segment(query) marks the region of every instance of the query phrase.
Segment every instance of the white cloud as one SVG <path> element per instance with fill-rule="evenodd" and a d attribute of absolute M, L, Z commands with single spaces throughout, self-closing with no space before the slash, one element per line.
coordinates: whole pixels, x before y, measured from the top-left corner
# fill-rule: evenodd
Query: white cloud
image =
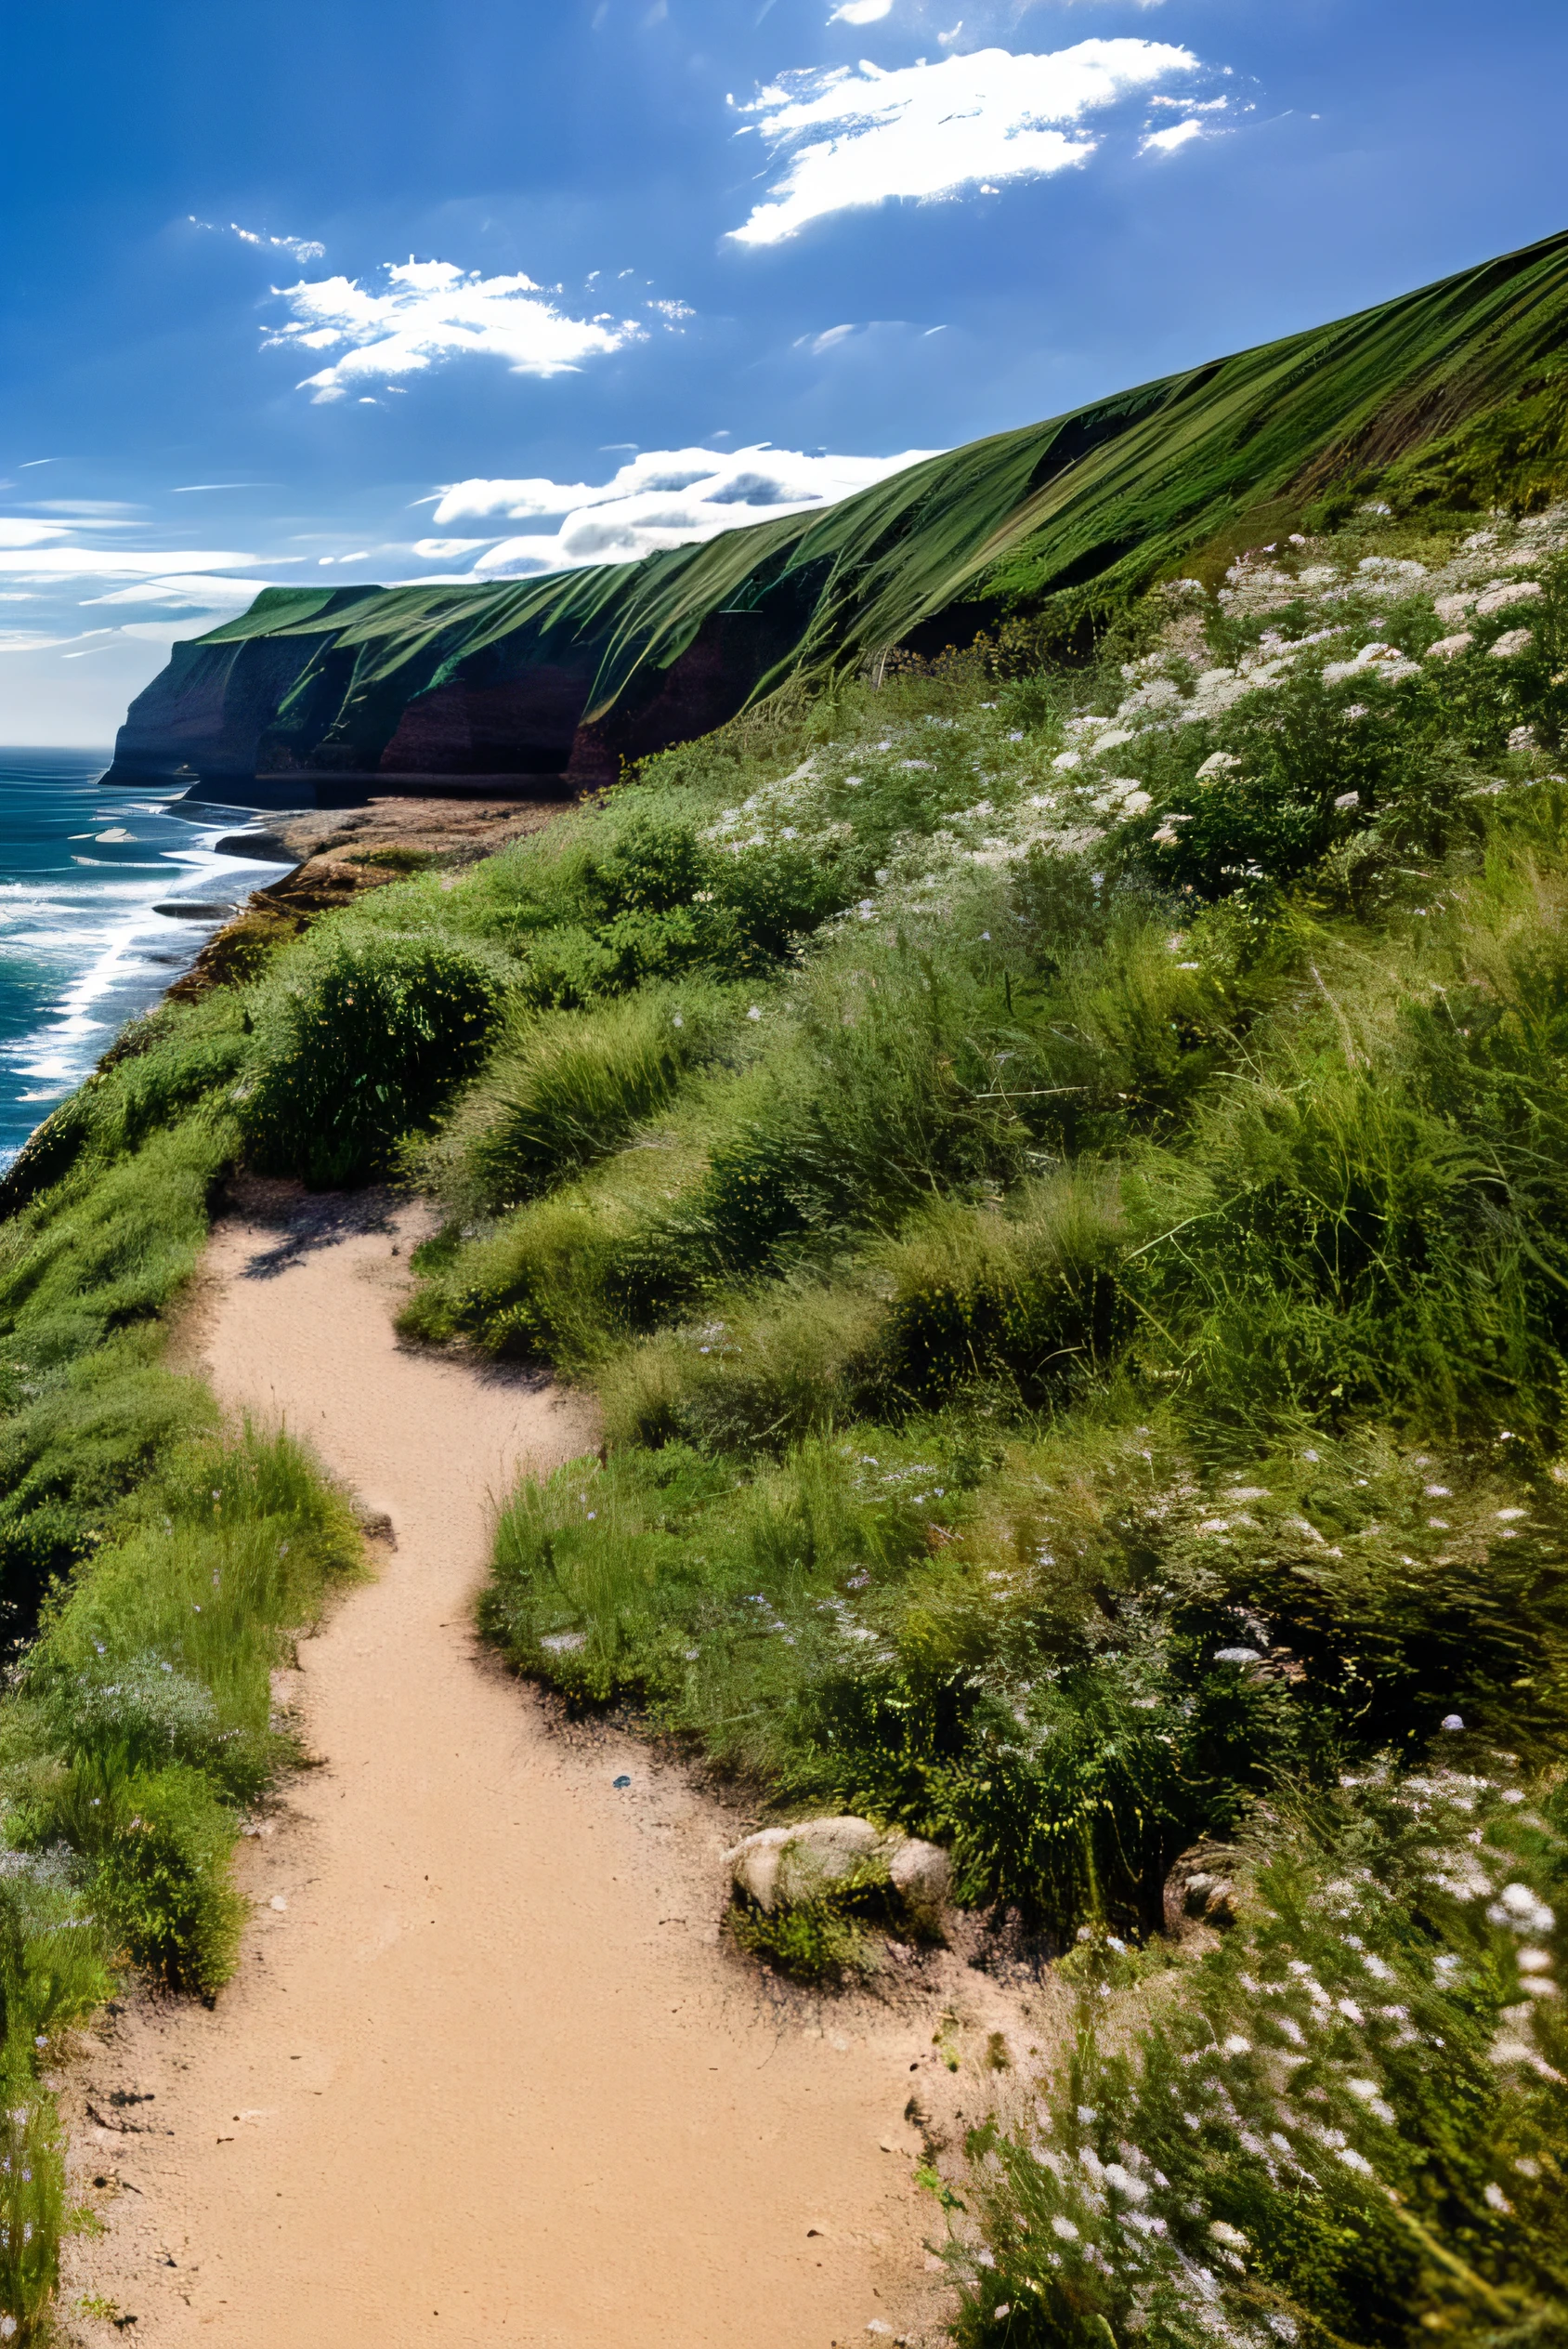
<path fill-rule="evenodd" d="M 1162 130 L 1149 134 L 1140 142 L 1140 152 L 1155 151 L 1168 154 L 1175 151 L 1196 138 L 1203 136 L 1206 126 L 1200 120 L 1189 117 Z"/>
<path fill-rule="evenodd" d="M 843 0 L 843 4 L 835 9 L 829 22 L 843 22 L 857 26 L 880 20 L 891 13 L 894 0 Z"/>
<path fill-rule="evenodd" d="M 886 458 L 804 454 L 759 444 L 728 453 L 699 447 L 639 453 L 603 484 L 558 483 L 547 479 L 507 480 L 470 479 L 445 491 L 432 518 L 437 523 L 558 519 L 556 530 L 507 537 L 480 556 L 470 576 L 519 575 L 604 562 L 633 561 L 653 552 L 709 539 L 726 530 L 836 502 L 936 453 L 912 450 Z M 427 548 L 451 542 L 425 541 Z"/>
<path fill-rule="evenodd" d="M 85 644 L 87 639 L 111 636 L 117 632 L 107 629 L 85 631 L 71 635 L 62 635 L 33 631 L 0 628 L 0 653 L 22 653 L 76 644 Z"/>
<path fill-rule="evenodd" d="M 343 275 L 278 290 L 294 312 L 294 322 L 268 337 L 263 348 L 288 347 L 302 352 L 343 349 L 343 355 L 302 382 L 317 402 L 339 400 L 359 382 L 414 373 L 464 355 L 488 355 L 503 359 L 516 374 L 547 376 L 577 369 L 584 360 L 608 355 L 647 335 L 647 326 L 604 312 L 590 320 L 568 316 L 536 282 L 522 274 L 488 279 L 443 261 L 387 265 L 385 291 L 373 291 Z M 682 305 L 666 305 L 666 311 L 686 314 Z"/>
<path fill-rule="evenodd" d="M 70 534 L 70 525 L 62 523 L 46 523 L 11 518 L 0 518 L 0 551 L 42 546 L 49 542 Z"/>
<path fill-rule="evenodd" d="M 491 538 L 452 537 L 425 537 L 414 543 L 412 552 L 425 560 L 452 560 L 463 555 L 492 543 Z"/>
<path fill-rule="evenodd" d="M 949 197 L 974 182 L 1048 176 L 1087 160 L 1099 142 L 1078 127 L 1086 114 L 1198 68 L 1198 59 L 1185 48 L 1135 38 L 1091 39 L 1059 51 L 1031 56 L 995 48 L 885 72 L 873 65 L 791 73 L 764 90 L 746 112 L 758 116 L 764 136 L 790 152 L 782 176 L 733 238 L 758 246 L 779 243 L 819 217 L 895 196 L 921 200 Z"/>
<path fill-rule="evenodd" d="M 254 247 L 282 251 L 302 265 L 324 258 L 326 248 L 320 242 L 257 233 L 235 223 L 216 224 L 199 220 L 193 216 L 188 216 L 191 225 L 203 230 L 221 234 L 227 233 Z"/>
<path fill-rule="evenodd" d="M 122 547 L 101 548 L 78 546 L 38 546 L 22 551 L 0 551 L 0 574 L 42 584 L 68 578 L 155 578 L 168 573 L 172 563 L 188 572 L 237 570 L 254 566 L 268 558 L 238 552 L 178 549 L 151 553 Z"/>
<path fill-rule="evenodd" d="M 232 579 L 197 574 L 163 575 L 84 599 L 82 608 L 122 605 L 141 606 L 172 603 L 207 607 L 211 609 L 241 608 L 249 604 L 266 583 L 251 578 Z"/>

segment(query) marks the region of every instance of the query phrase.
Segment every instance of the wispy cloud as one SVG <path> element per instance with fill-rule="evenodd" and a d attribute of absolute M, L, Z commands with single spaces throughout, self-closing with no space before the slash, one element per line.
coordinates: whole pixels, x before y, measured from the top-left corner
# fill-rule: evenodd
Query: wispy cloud
<path fill-rule="evenodd" d="M 107 630 L 81 632 L 72 635 L 60 635 L 44 631 L 0 628 L 0 654 L 29 652 L 85 642 L 87 636 L 98 636 L 114 633 Z"/>
<path fill-rule="evenodd" d="M 220 224 L 200 220 L 194 216 L 188 216 L 190 225 L 206 231 L 233 237 L 255 248 L 285 253 L 302 266 L 324 258 L 326 247 L 319 241 L 271 235 L 249 230 L 236 223 Z"/>
<path fill-rule="evenodd" d="M 177 605 L 215 610 L 242 607 L 252 601 L 262 584 L 253 577 L 234 579 L 203 573 L 165 573 L 83 600 L 83 609 L 111 606 Z"/>
<path fill-rule="evenodd" d="M 1140 141 L 1140 152 L 1155 152 L 1169 154 L 1205 134 L 1206 125 L 1199 120 L 1190 116 L 1161 129 L 1148 134 Z"/>
<path fill-rule="evenodd" d="M 1031 56 L 995 48 L 885 72 L 871 64 L 786 74 L 743 111 L 758 118 L 756 126 L 787 161 L 776 185 L 732 237 L 742 244 L 765 245 L 780 243 L 817 217 L 894 197 L 930 201 L 953 197 L 968 186 L 1049 176 L 1088 160 L 1099 141 L 1079 127 L 1087 114 L 1200 69 L 1198 59 L 1183 47 L 1135 38 L 1088 40 L 1059 51 Z"/>
<path fill-rule="evenodd" d="M 423 371 L 461 357 L 483 355 L 503 359 L 515 374 L 547 377 L 579 368 L 585 361 L 609 355 L 648 335 L 647 323 L 604 311 L 592 318 L 572 317 L 561 308 L 550 292 L 524 274 L 489 278 L 442 261 L 386 265 L 385 288 L 378 291 L 342 275 L 278 290 L 294 313 L 293 321 L 263 345 L 306 352 L 341 350 L 343 354 L 302 381 L 318 403 L 339 400 L 366 383 Z M 672 328 L 692 314 L 682 303 L 651 304 Z"/>
<path fill-rule="evenodd" d="M 503 537 L 478 558 L 473 576 L 522 575 L 597 563 L 633 561 L 651 552 L 705 540 L 738 526 L 829 504 L 896 473 L 936 452 L 910 450 L 890 457 L 810 455 L 759 444 L 727 453 L 702 447 L 640 453 L 603 484 L 561 483 L 546 479 L 462 481 L 444 492 L 432 518 L 438 527 L 477 522 L 555 519 L 555 530 Z M 462 542 L 422 542 L 436 559 L 436 547 Z"/>
<path fill-rule="evenodd" d="M 12 550 L 38 548 L 71 534 L 71 525 L 37 521 L 28 518 L 0 518 L 0 558 Z"/>
<path fill-rule="evenodd" d="M 152 578 L 167 574 L 176 566 L 190 574 L 250 568 L 268 558 L 241 552 L 222 550 L 168 550 L 150 552 L 120 546 L 108 547 L 38 545 L 24 549 L 7 548 L 0 536 L 0 575 L 44 584 L 67 579 Z"/>
<path fill-rule="evenodd" d="M 843 23 L 855 28 L 896 17 L 896 29 L 921 38 L 934 31 L 938 42 L 952 46 L 967 33 L 969 46 L 1012 33 L 1029 15 L 1040 7 L 1063 8 L 1106 6 L 1108 0 L 967 0 L 966 13 L 959 21 L 941 28 L 961 0 L 843 0 L 829 15 L 829 25 Z M 1130 0 L 1130 5 L 1142 10 L 1164 6 L 1164 0 Z"/>

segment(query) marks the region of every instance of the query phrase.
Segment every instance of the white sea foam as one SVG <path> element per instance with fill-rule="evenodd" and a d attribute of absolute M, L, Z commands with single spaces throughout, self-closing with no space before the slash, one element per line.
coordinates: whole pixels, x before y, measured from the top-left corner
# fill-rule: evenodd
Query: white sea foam
<path fill-rule="evenodd" d="M 169 902 L 227 910 L 287 869 L 216 851 L 216 842 L 248 822 L 241 807 L 203 809 L 198 821 L 171 814 L 171 800 L 98 795 L 93 783 L 101 763 L 63 754 L 0 754 L 0 1169 L 10 1162 L 31 1128 L 91 1070 L 124 1020 L 149 1008 L 189 965 L 226 912 L 185 919 L 153 910 Z"/>

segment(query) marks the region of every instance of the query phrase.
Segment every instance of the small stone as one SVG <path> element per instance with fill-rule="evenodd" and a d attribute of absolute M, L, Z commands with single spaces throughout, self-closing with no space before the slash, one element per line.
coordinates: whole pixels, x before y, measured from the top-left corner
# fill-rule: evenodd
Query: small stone
<path fill-rule="evenodd" d="M 951 1870 L 948 1856 L 940 1845 L 912 1837 L 897 1845 L 889 1862 L 889 1882 L 911 1922 L 920 1929 L 934 1935 L 939 1933 L 943 1915 L 950 1900 Z"/>
<path fill-rule="evenodd" d="M 1453 1733 L 1462 1732 L 1465 1727 L 1464 1720 L 1458 1713 L 1453 1713 L 1444 1716 L 1440 1726 L 1444 1732 Z"/>
<path fill-rule="evenodd" d="M 1230 1870 L 1236 1854 L 1223 1844 L 1198 1844 L 1178 1857 L 1167 1877 L 1162 1898 L 1166 1931 L 1179 1936 L 1189 1923 L 1204 1923 L 1224 1929 L 1236 1922 L 1235 1888 Z"/>

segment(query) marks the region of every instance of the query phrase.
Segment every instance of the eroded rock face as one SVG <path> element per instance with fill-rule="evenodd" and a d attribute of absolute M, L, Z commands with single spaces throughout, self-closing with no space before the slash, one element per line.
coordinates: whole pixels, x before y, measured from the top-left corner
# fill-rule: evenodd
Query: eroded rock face
<path fill-rule="evenodd" d="M 770 1914 L 777 1905 L 794 1905 L 814 1897 L 831 1885 L 856 1877 L 887 1883 L 911 1923 L 923 1932 L 936 1933 L 950 1896 L 950 1865 L 942 1848 L 853 1816 L 838 1816 L 763 1830 L 746 1839 L 725 1856 L 737 1891 Z"/>

